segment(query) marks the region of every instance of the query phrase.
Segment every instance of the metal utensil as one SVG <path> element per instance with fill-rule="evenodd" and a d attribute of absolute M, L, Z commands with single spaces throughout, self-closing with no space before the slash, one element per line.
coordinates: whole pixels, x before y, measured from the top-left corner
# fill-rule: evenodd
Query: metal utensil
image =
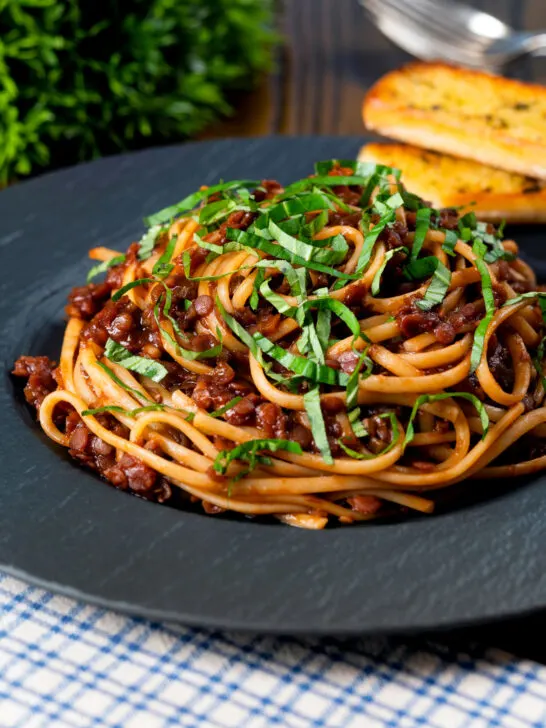
<path fill-rule="evenodd" d="M 386 36 L 406 51 L 423 60 L 439 59 L 476 68 L 494 70 L 523 55 L 546 55 L 546 32 L 518 32 L 495 17 L 467 5 L 449 0 L 359 0 L 376 25 Z"/>

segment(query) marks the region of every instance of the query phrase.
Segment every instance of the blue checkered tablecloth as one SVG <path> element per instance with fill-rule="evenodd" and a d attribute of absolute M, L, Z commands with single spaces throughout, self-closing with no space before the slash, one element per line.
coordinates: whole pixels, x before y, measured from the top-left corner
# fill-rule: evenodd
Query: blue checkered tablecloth
<path fill-rule="evenodd" d="M 161 728 L 168 726 L 205 726 L 213 728 L 260 728 L 274 725 L 292 728 L 311 726 L 413 728 L 427 725 L 433 728 L 542 727 L 546 725 L 546 667 L 497 651 L 471 647 L 465 653 L 420 640 L 365 639 L 351 640 L 281 638 L 224 633 L 159 624 L 127 617 L 50 594 L 0 573 L 0 728 L 40 728 L 104 726 L 111 728 Z"/>

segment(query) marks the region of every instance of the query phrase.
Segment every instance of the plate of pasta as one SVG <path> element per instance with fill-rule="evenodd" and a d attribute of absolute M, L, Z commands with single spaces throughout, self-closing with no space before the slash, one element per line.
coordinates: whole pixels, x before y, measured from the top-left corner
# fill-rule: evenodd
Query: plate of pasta
<path fill-rule="evenodd" d="M 432 628 L 506 616 L 543 607 L 546 601 L 541 551 L 546 463 L 546 414 L 543 364 L 546 328 L 546 295 L 539 282 L 540 228 L 504 229 L 452 208 L 436 209 L 404 187 L 404 170 L 354 159 L 361 139 L 269 139 L 199 143 L 107 159 L 49 175 L 1 193 L 0 205 L 6 293 L 2 305 L 4 379 L 1 457 L 3 465 L 1 566 L 32 581 L 118 609 L 195 624 L 291 632 L 346 633 Z"/>

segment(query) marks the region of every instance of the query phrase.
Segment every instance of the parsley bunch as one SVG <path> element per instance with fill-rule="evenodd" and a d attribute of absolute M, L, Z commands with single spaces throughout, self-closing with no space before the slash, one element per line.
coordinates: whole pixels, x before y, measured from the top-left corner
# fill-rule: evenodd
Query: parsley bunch
<path fill-rule="evenodd" d="M 250 86 L 257 73 L 269 67 L 273 34 L 268 28 L 272 15 L 272 0 L 59 0 L 2 0 L 0 6 L 0 184 L 47 167 L 64 165 L 127 149 L 180 140 L 199 131 L 220 114 L 230 113 L 229 92 Z"/>

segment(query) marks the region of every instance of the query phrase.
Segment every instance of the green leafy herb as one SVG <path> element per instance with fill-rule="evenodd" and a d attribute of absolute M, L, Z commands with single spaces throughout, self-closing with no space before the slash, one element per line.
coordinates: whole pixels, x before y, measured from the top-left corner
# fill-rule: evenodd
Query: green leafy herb
<path fill-rule="evenodd" d="M 361 275 L 365 272 L 369 264 L 375 244 L 379 236 L 389 222 L 394 221 L 394 211 L 390 211 L 383 219 L 380 219 L 370 231 L 369 226 L 369 217 L 364 214 L 359 225 L 364 237 L 364 243 L 358 258 L 356 270 Z"/>
<path fill-rule="evenodd" d="M 133 354 L 122 345 L 109 338 L 106 343 L 104 355 L 110 360 L 129 370 L 133 371 L 151 379 L 156 382 L 160 382 L 168 373 L 167 369 L 158 361 Z"/>
<path fill-rule="evenodd" d="M 485 253 L 484 260 L 488 263 L 492 263 L 498 260 L 503 260 L 512 261 L 516 259 L 516 256 L 512 253 L 508 251 L 504 250 L 503 246 L 497 246 Z"/>
<path fill-rule="evenodd" d="M 377 416 L 381 419 L 389 419 L 391 426 L 391 441 L 378 453 L 361 453 L 350 448 L 343 443 L 342 439 L 338 439 L 338 443 L 344 452 L 352 458 L 361 460 L 366 459 L 373 459 L 381 455 L 387 454 L 396 445 L 400 438 L 400 430 L 398 425 L 398 421 L 395 414 L 391 412 L 386 412 Z M 368 435 L 367 431 L 364 428 L 364 436 Z"/>
<path fill-rule="evenodd" d="M 278 224 L 271 220 L 269 224 L 269 231 L 276 241 L 281 246 L 293 256 L 295 256 L 307 262 L 316 262 L 327 265 L 334 265 L 343 261 L 348 251 L 348 245 L 345 239 L 342 235 L 337 235 L 330 240 L 330 247 L 326 249 L 322 246 L 328 241 L 320 241 L 321 247 L 311 243 L 311 241 L 306 242 L 286 233 Z"/>
<path fill-rule="evenodd" d="M 321 210 L 310 222 L 302 226 L 301 231 L 302 235 L 307 238 L 312 238 L 320 232 L 324 228 L 328 221 L 329 217 L 328 210 Z"/>
<path fill-rule="evenodd" d="M 300 216 L 308 212 L 323 211 L 328 219 L 328 210 L 334 209 L 334 205 L 326 195 L 320 192 L 308 192 L 295 197 L 286 199 L 266 209 L 262 212 L 266 217 L 267 224 L 270 220 L 277 222 L 296 216 Z"/>
<path fill-rule="evenodd" d="M 546 304 L 546 292 L 538 291 L 532 291 L 530 292 L 524 293 L 514 298 L 508 300 L 503 304 L 503 308 L 504 307 L 512 305 L 519 303 L 524 300 L 528 300 L 537 299 L 541 307 Z"/>
<path fill-rule="evenodd" d="M 117 301 L 130 290 L 146 283 L 154 282 L 154 279 L 150 278 L 144 278 L 131 281 L 117 291 L 112 295 L 112 300 Z"/>
<path fill-rule="evenodd" d="M 250 307 L 253 311 L 257 310 L 259 303 L 259 298 L 258 291 L 265 279 L 265 270 L 262 268 L 257 271 L 254 281 L 252 293 L 249 299 L 249 303 Z"/>
<path fill-rule="evenodd" d="M 318 310 L 316 326 L 316 332 L 322 351 L 325 351 L 328 347 L 331 329 L 331 324 L 332 312 L 330 309 L 322 308 Z"/>
<path fill-rule="evenodd" d="M 419 396 L 414 403 L 407 427 L 405 438 L 403 444 L 404 448 L 412 441 L 415 435 L 414 422 L 420 407 L 425 404 L 452 398 L 462 398 L 467 400 L 473 404 L 477 411 L 482 425 L 483 432 L 482 439 L 486 436 L 489 426 L 489 418 L 484 405 L 476 396 L 465 392 L 445 392 L 436 394 L 424 394 Z"/>
<path fill-rule="evenodd" d="M 274 452 L 283 451 L 298 454 L 302 454 L 301 446 L 297 442 L 279 439 L 257 439 L 241 443 L 231 450 L 224 450 L 219 452 L 213 464 L 214 470 L 220 474 L 225 475 L 229 466 L 233 461 L 240 460 L 248 462 L 249 467 L 237 475 L 233 480 L 238 480 L 242 477 L 250 472 L 260 463 L 270 465 L 271 461 L 267 458 L 260 457 L 259 453 L 265 451 Z"/>
<path fill-rule="evenodd" d="M 285 188 L 285 195 L 292 195 L 311 188 L 312 186 L 321 187 L 356 186 L 365 186 L 370 178 L 358 175 L 336 176 L 321 175 L 297 181 Z"/>
<path fill-rule="evenodd" d="M 157 403 L 158 404 L 148 405 L 131 410 L 127 410 L 119 406 L 109 405 L 93 409 L 88 409 L 81 412 L 81 416 L 95 415 L 109 412 L 113 412 L 125 415 L 125 416 L 134 417 L 144 412 L 157 411 L 162 411 L 166 408 L 164 405 Z"/>
<path fill-rule="evenodd" d="M 451 281 L 451 271 L 436 258 L 437 264 L 434 274 L 423 299 L 416 302 L 416 304 L 421 310 L 428 311 L 442 302 L 449 288 Z"/>
<path fill-rule="evenodd" d="M 328 174 L 332 169 L 337 168 L 351 169 L 355 174 L 358 169 L 365 167 L 361 163 L 353 159 L 330 159 L 332 160 L 319 161 L 314 164 L 314 170 L 316 175 L 323 176 Z"/>
<path fill-rule="evenodd" d="M 358 395 L 360 375 L 362 366 L 366 363 L 366 369 L 363 375 L 366 378 L 371 375 L 373 368 L 373 362 L 367 355 L 367 348 L 361 354 L 352 373 L 350 375 L 347 383 L 346 392 L 346 404 L 347 410 L 353 410 L 358 405 Z"/>
<path fill-rule="evenodd" d="M 165 232 L 168 228 L 164 228 L 160 225 L 154 225 L 148 229 L 139 242 L 140 247 L 139 248 L 138 257 L 140 261 L 147 260 L 153 254 L 154 248 L 158 238 L 161 233 Z"/>
<path fill-rule="evenodd" d="M 367 436 L 368 432 L 362 423 L 360 419 L 361 415 L 361 411 L 359 407 L 357 407 L 352 410 L 348 412 L 348 418 L 352 429 L 355 436 L 359 438 Z"/>
<path fill-rule="evenodd" d="M 546 292 L 533 291 L 531 292 L 527 292 L 505 302 L 502 307 L 504 307 L 520 303 L 521 301 L 536 299 L 540 307 L 543 320 L 543 326 L 546 326 Z M 540 377 L 541 377 L 544 388 L 546 391 L 546 378 L 543 372 L 543 362 L 546 344 L 546 336 L 541 339 L 541 340 L 537 348 L 533 363 Z"/>
<path fill-rule="evenodd" d="M 351 458 L 360 460 L 369 459 L 373 457 L 372 455 L 365 453 L 358 452 L 353 449 L 349 447 L 343 442 L 341 438 L 337 440 L 337 443 L 345 453 Z"/>
<path fill-rule="evenodd" d="M 131 387 L 125 384 L 114 372 L 114 371 L 103 362 L 97 360 L 97 365 L 120 387 L 129 393 L 137 399 L 151 400 L 150 397 Z"/>
<path fill-rule="evenodd" d="M 332 457 L 324 420 L 321 408 L 320 399 L 320 392 L 318 387 L 314 387 L 307 392 L 303 397 L 305 409 L 308 416 L 315 445 L 321 454 L 324 462 L 331 465 L 335 462 Z"/>
<path fill-rule="evenodd" d="M 178 355 L 190 361 L 217 357 L 221 352 L 223 347 L 221 339 L 221 332 L 217 330 L 220 340 L 218 344 L 209 349 L 202 351 L 195 351 L 183 348 L 161 325 L 160 320 L 160 312 L 171 324 L 175 333 L 182 339 L 186 338 L 175 319 L 170 314 L 170 310 L 172 298 L 172 291 L 164 283 L 165 292 L 158 300 L 154 307 L 154 317 L 162 336 L 174 348 Z M 160 306 L 162 301 L 164 302 L 162 312 Z"/>
<path fill-rule="evenodd" d="M 173 236 L 167 245 L 164 251 L 154 265 L 152 272 L 155 277 L 162 279 L 166 278 L 174 268 L 174 264 L 170 263 L 177 241 L 177 237 Z"/>
<path fill-rule="evenodd" d="M 245 266 L 241 267 L 236 270 L 228 271 L 222 274 L 206 276 L 191 276 L 191 257 L 190 252 L 187 250 L 182 253 L 182 263 L 187 280 L 196 281 L 215 281 L 247 269 L 254 266 Z M 227 250 L 222 252 L 228 252 Z"/>
<path fill-rule="evenodd" d="M 442 250 L 452 257 L 456 255 L 455 251 L 455 247 L 458 241 L 458 237 L 454 230 L 445 230 L 445 239 L 442 245 Z"/>
<path fill-rule="evenodd" d="M 235 405 L 244 398 L 240 396 L 238 396 L 233 398 L 223 406 L 217 409 L 210 413 L 210 416 L 216 418 L 222 416 Z"/>
<path fill-rule="evenodd" d="M 193 209 L 202 201 L 219 192 L 236 189 L 241 187 L 245 188 L 256 187 L 259 185 L 259 181 L 253 180 L 235 180 L 230 182 L 220 183 L 192 193 L 178 203 L 165 208 L 151 215 L 144 220 L 148 226 L 159 225 L 169 222 L 176 217 Z"/>
<path fill-rule="evenodd" d="M 239 207 L 234 199 L 224 198 L 223 199 L 207 204 L 199 210 L 199 215 L 198 220 L 200 225 L 210 225 L 217 222 L 226 217 Z"/>
<path fill-rule="evenodd" d="M 406 279 L 414 281 L 420 281 L 434 274 L 437 268 L 439 261 L 439 259 L 433 256 L 429 256 L 411 261 L 406 264 L 403 272 Z"/>
<path fill-rule="evenodd" d="M 475 331 L 471 354 L 470 373 L 473 373 L 479 366 L 482 356 L 487 329 L 495 313 L 495 305 L 491 278 L 486 264 L 481 258 L 477 258 L 475 263 L 481 277 L 482 289 L 482 293 L 485 305 L 485 316 L 480 322 Z M 480 250 L 480 247 L 475 241 L 473 251 Z"/>
<path fill-rule="evenodd" d="M 312 270 L 319 271 L 338 278 L 355 280 L 361 276 L 358 274 L 347 274 L 332 267 L 323 264 L 314 260 L 307 260 L 297 255 L 268 239 L 260 235 L 256 234 L 256 229 L 252 232 L 236 229 L 228 228 L 226 232 L 228 239 L 237 241 L 242 243 L 246 246 L 263 251 L 277 259 L 282 259 L 295 265 L 300 265 Z"/>
<path fill-rule="evenodd" d="M 101 262 L 90 269 L 87 276 L 87 282 L 89 282 L 98 275 L 103 273 L 110 269 L 110 268 L 125 262 L 126 256 L 123 254 L 116 256 L 112 257 L 110 260 Z"/>
<path fill-rule="evenodd" d="M 461 217 L 458 223 L 459 229 L 468 228 L 472 230 L 476 229 L 478 223 L 477 218 L 475 212 L 472 211 L 467 213 Z"/>
<path fill-rule="evenodd" d="M 389 177 L 394 177 L 399 183 L 401 173 L 400 170 L 382 165 L 376 165 L 372 163 L 361 163 L 360 171 L 363 176 L 369 175 L 367 184 L 364 189 L 359 202 L 359 207 L 365 207 L 369 202 L 373 190 L 377 187 L 385 187 L 390 191 L 390 182 Z"/>
<path fill-rule="evenodd" d="M 416 225 L 413 243 L 411 251 L 411 259 L 416 261 L 423 245 L 430 226 L 430 221 L 432 212 L 431 208 L 423 207 L 416 212 Z"/>
<path fill-rule="evenodd" d="M 401 246 L 396 248 L 388 250 L 381 265 L 377 271 L 373 279 L 371 288 L 371 292 L 372 296 L 376 296 L 379 293 L 380 287 L 381 278 L 386 267 L 388 263 L 392 258 L 396 254 L 400 252 L 408 253 L 408 248 Z"/>
<path fill-rule="evenodd" d="M 304 378 L 317 383 L 318 382 L 331 385 L 345 385 L 348 380 L 348 376 L 344 373 L 322 364 L 316 362 L 304 357 L 295 355 L 278 345 L 268 339 L 257 331 L 252 337 L 256 346 L 265 354 L 269 355 L 287 369 Z M 228 324 L 231 328 L 231 324 L 225 319 Z"/>
<path fill-rule="evenodd" d="M 546 336 L 541 338 L 541 340 L 537 348 L 535 357 L 533 359 L 533 363 L 537 372 L 541 379 L 544 390 L 546 391 L 546 378 L 544 375 L 544 366 L 543 362 L 544 358 L 546 342 Z"/>

